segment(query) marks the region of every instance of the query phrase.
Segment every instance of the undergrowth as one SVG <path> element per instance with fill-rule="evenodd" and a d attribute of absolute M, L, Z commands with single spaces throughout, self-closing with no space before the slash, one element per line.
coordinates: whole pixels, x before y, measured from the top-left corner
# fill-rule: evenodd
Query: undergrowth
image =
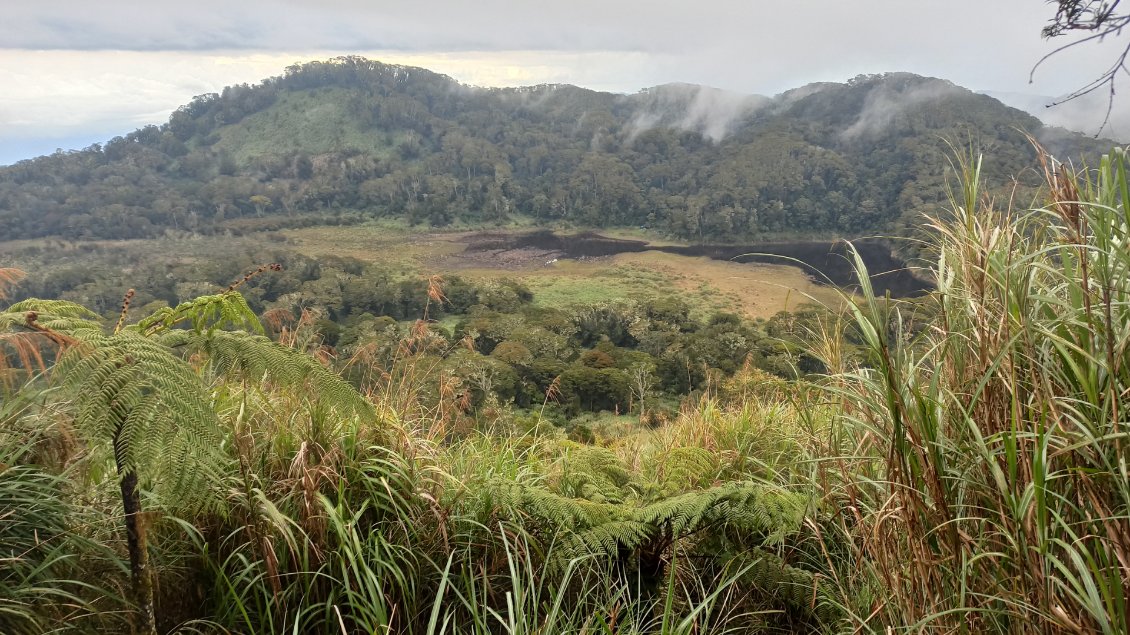
<path fill-rule="evenodd" d="M 490 401 L 471 417 L 446 386 L 424 387 L 436 342 L 425 325 L 413 330 L 395 353 L 395 373 L 360 355 L 347 363 L 326 357 L 300 321 L 274 343 L 259 335 L 235 288 L 128 323 L 107 326 L 75 304 L 29 300 L 0 312 L 4 401 L 0 409 L 0 632 L 9 633 L 175 632 L 180 633 L 566 633 L 979 632 L 1130 633 L 1130 482 L 1126 414 L 1130 407 L 1130 185 L 1127 154 L 1116 150 L 1092 171 L 1075 171 L 1046 159 L 1047 200 L 1027 211 L 989 199 L 979 189 L 980 158 L 962 155 L 956 163 L 962 179 L 949 210 L 932 219 L 935 294 L 911 304 L 874 296 L 859 258 L 860 298 L 808 339 L 828 374 L 790 382 L 746 371 L 659 421 L 631 425 L 613 416 L 582 441 L 539 416 Z M 149 568 L 154 625 L 147 626 L 138 563 Z M 844 337 L 863 343 L 865 359 L 842 355 Z M 20 272 L 0 269 L 0 294 L 18 281 Z M 139 496 L 122 510 L 131 473 Z M 351 387 L 332 371 L 343 364 L 357 383 Z"/>

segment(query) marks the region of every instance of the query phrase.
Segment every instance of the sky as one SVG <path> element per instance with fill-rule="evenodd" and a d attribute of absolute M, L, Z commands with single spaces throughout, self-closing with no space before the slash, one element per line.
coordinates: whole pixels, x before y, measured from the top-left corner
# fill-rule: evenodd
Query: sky
<path fill-rule="evenodd" d="M 1094 133 L 1104 119 L 1106 95 L 1045 110 L 1045 103 L 1081 87 L 1110 66 L 1125 40 L 1083 44 L 1050 58 L 1032 74 L 1037 61 L 1069 40 L 1044 41 L 1039 32 L 1055 12 L 1044 0 L 792 0 L 785 2 L 762 0 L 572 0 L 568 1 L 462 0 L 199 0 L 173 3 L 160 0 L 8 0 L 0 28 L 0 165 L 63 149 L 83 148 L 146 125 L 166 122 L 169 113 L 195 96 L 238 83 L 255 83 L 298 62 L 354 53 L 386 62 L 422 66 L 470 84 L 492 87 L 565 82 L 593 89 L 627 93 L 663 83 L 683 82 L 769 96 L 815 81 L 843 81 L 860 74 L 903 71 L 947 79 L 968 88 L 993 94 L 1054 124 Z M 1107 136 L 1130 140 L 1130 98 L 1120 94 Z"/>

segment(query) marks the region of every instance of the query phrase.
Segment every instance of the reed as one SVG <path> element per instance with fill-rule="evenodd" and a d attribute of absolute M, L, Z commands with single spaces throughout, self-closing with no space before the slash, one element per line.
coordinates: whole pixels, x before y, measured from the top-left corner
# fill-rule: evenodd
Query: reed
<path fill-rule="evenodd" d="M 980 190 L 981 158 L 960 154 L 956 162 L 962 178 L 948 215 L 930 221 L 936 238 L 932 322 L 912 329 L 904 305 L 873 294 L 861 259 L 854 260 L 864 286 L 852 320 L 870 357 L 864 366 L 830 378 L 825 388 L 839 406 L 829 443 L 819 451 L 828 504 L 837 518 L 840 539 L 850 545 L 850 566 L 841 566 L 840 594 L 860 630 L 883 631 L 894 626 L 908 631 L 1114 633 L 1130 632 L 1130 477 L 1126 418 L 1130 402 L 1130 215 L 1127 153 L 1116 149 L 1094 170 L 1074 170 L 1043 155 L 1048 197 L 1045 205 L 1028 211 L 1002 206 Z"/>

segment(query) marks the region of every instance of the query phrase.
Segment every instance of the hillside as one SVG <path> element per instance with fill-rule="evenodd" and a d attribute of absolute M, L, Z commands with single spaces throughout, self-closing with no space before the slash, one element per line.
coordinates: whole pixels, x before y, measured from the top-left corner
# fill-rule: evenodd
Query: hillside
<path fill-rule="evenodd" d="M 175 112 L 164 126 L 150 126 L 81 151 L 54 154 L 0 169 L 0 219 L 9 237 L 126 238 L 158 236 L 170 228 L 205 233 L 232 230 L 241 218 L 276 216 L 284 223 L 400 216 L 413 224 L 496 223 L 513 217 L 583 226 L 645 226 L 684 239 L 746 239 L 785 234 L 908 233 L 921 214 L 944 199 L 947 145 L 975 143 L 995 158 L 989 182 L 1002 183 L 1033 165 L 1035 154 L 1023 132 L 1039 138 L 1061 157 L 1096 156 L 1110 144 L 1045 126 L 1032 116 L 945 81 L 900 73 L 858 77 L 843 84 L 811 84 L 771 98 L 736 94 L 694 85 L 668 84 L 629 95 L 602 93 L 562 84 L 492 90 L 472 87 L 423 69 L 388 65 L 355 57 L 289 67 L 282 76 L 198 97 Z"/>

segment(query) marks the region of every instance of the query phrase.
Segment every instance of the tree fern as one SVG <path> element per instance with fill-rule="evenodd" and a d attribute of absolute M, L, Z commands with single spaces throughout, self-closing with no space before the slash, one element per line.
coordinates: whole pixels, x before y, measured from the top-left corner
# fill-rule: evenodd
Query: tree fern
<path fill-rule="evenodd" d="M 637 491 L 632 474 L 624 467 L 616 455 L 608 448 L 570 443 L 565 443 L 566 452 L 557 469 L 557 488 L 562 494 L 597 502 L 622 502 L 626 497 Z"/>
<path fill-rule="evenodd" d="M 532 486 L 508 480 L 499 479 L 489 482 L 483 489 L 483 493 L 496 511 L 502 515 L 525 519 L 543 527 L 558 529 L 583 529 L 607 523 L 615 518 L 615 506 L 560 495 L 540 487 Z"/>
<path fill-rule="evenodd" d="M 707 449 L 699 447 L 678 447 L 670 450 L 656 460 L 658 475 L 652 487 L 657 488 L 659 493 L 667 495 L 701 487 L 714 478 L 718 470 L 718 461 L 716 456 Z"/>
<path fill-rule="evenodd" d="M 81 305 L 65 301 L 30 299 L 13 304 L 0 313 L 0 383 L 7 387 L 12 385 L 10 368 L 23 368 L 29 380 L 36 371 L 45 371 L 56 352 L 76 343 L 85 337 L 103 333 L 99 316 Z"/>
<path fill-rule="evenodd" d="M 33 298 L 14 303 L 0 313 L 0 332 L 10 333 L 15 329 L 37 332 L 50 336 L 80 339 L 85 336 L 102 333 L 101 318 L 96 313 L 76 303 L 58 300 L 42 300 Z"/>
<path fill-rule="evenodd" d="M 741 482 L 671 494 L 667 492 L 684 490 L 689 484 L 703 481 L 716 470 L 714 459 L 689 447 L 670 452 L 673 464 L 663 471 L 666 478 L 655 487 L 643 487 L 627 473 L 619 459 L 607 449 L 569 445 L 559 467 L 559 477 L 550 480 L 557 492 L 540 484 L 495 480 L 480 490 L 478 498 L 488 500 L 497 514 L 519 521 L 527 528 L 554 542 L 557 565 L 563 567 L 578 558 L 596 556 L 596 561 L 628 561 L 658 582 L 666 554 L 677 542 L 693 550 L 698 545 L 709 546 L 702 554 L 723 562 L 737 558 L 748 571 L 743 577 L 765 595 L 810 615 L 818 585 L 813 574 L 789 565 L 768 551 L 801 531 L 809 503 L 805 496 L 762 483 Z"/>
<path fill-rule="evenodd" d="M 348 383 L 307 354 L 282 346 L 263 336 L 243 332 L 171 330 L 156 336 L 162 345 L 171 349 L 183 349 L 204 354 L 215 372 L 221 375 L 243 377 L 253 381 L 268 381 L 283 387 L 306 387 L 326 405 L 342 413 L 366 417 L 375 417 L 373 406 Z"/>
<path fill-rule="evenodd" d="M 76 424 L 95 448 L 109 446 L 120 481 L 135 600 L 139 608 L 135 630 L 146 635 L 156 633 L 151 576 L 148 568 L 145 529 L 141 518 L 140 479 L 183 502 L 200 503 L 207 499 L 209 475 L 223 460 L 218 422 L 204 378 L 181 357 L 188 352 L 204 354 L 216 373 L 312 390 L 331 407 L 353 415 L 372 416 L 372 407 L 344 381 L 307 356 L 262 337 L 260 323 L 233 285 L 227 291 L 158 310 L 133 325 L 125 326 L 128 298 L 114 333 L 106 334 L 97 315 L 75 303 L 26 299 L 0 313 L 0 332 L 8 336 L 40 334 L 63 351 L 51 374 L 72 393 Z M 252 331 L 226 331 L 233 327 Z"/>
<path fill-rule="evenodd" d="M 164 307 L 139 321 L 134 328 L 147 335 L 169 330 L 177 326 L 185 326 L 197 333 L 206 332 L 210 334 L 222 328 L 235 328 L 259 333 L 263 333 L 263 327 L 240 293 L 233 291 L 228 291 L 220 294 L 202 296 L 180 304 L 175 307 Z"/>
<path fill-rule="evenodd" d="M 54 369 L 54 375 L 75 397 L 75 421 L 77 428 L 93 448 L 105 447 L 104 442 L 109 440 L 115 466 L 120 476 L 139 473 L 140 483 L 160 493 L 162 499 L 193 508 L 219 503 L 211 488 L 226 457 L 222 452 L 218 418 L 212 408 L 210 395 L 197 374 L 186 362 L 158 342 L 132 331 L 123 331 L 115 334 L 91 336 L 66 351 Z"/>

